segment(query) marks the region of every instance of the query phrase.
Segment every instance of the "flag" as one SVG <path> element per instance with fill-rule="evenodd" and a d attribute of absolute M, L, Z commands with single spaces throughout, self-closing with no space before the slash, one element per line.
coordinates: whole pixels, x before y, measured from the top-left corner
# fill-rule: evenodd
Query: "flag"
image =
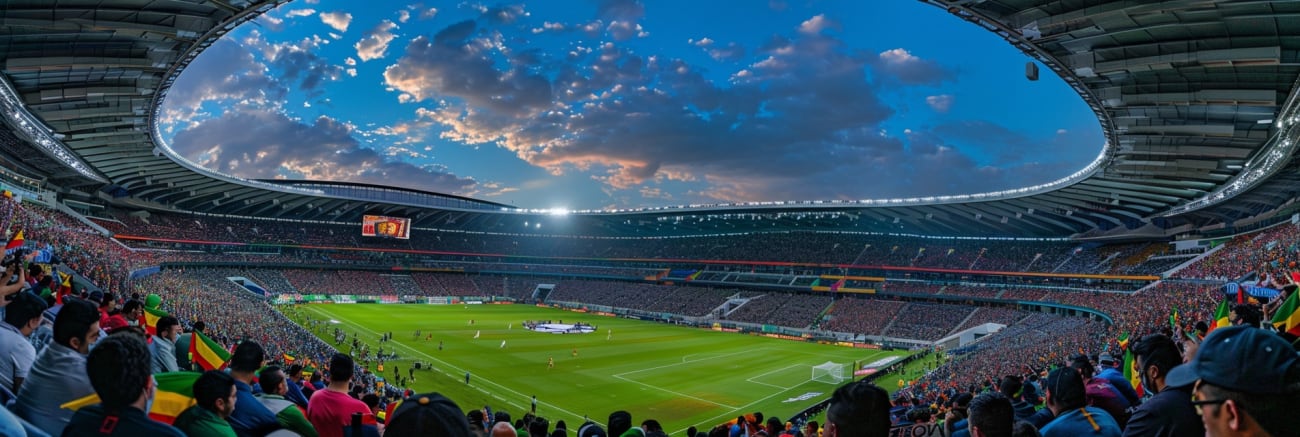
<path fill-rule="evenodd" d="M 285 352 L 282 356 L 282 360 L 287 364 L 289 364 L 293 363 L 296 359 L 296 358 L 286 353 Z"/>
<path fill-rule="evenodd" d="M 1117 341 L 1119 345 L 1122 350 L 1126 350 L 1129 343 L 1129 334 L 1127 331 L 1118 337 Z"/>
<path fill-rule="evenodd" d="M 1124 376 L 1125 378 L 1135 390 L 1139 398 L 1144 396 L 1144 388 L 1141 384 L 1140 372 L 1137 368 L 1136 360 L 1131 350 L 1126 350 L 1124 357 Z"/>
<path fill-rule="evenodd" d="M 25 242 L 23 231 L 19 229 L 14 235 L 4 248 L 6 252 L 23 246 Z"/>
<path fill-rule="evenodd" d="M 151 409 L 148 413 L 150 419 L 170 425 L 186 409 L 196 404 L 192 390 L 194 383 L 202 374 L 201 372 L 170 372 L 155 374 L 156 392 Z M 100 403 L 100 399 L 97 394 L 93 394 L 62 404 L 60 408 L 75 411 L 83 407 Z"/>
<path fill-rule="evenodd" d="M 1179 317 L 1177 308 L 1176 307 L 1172 309 L 1171 314 L 1169 318 L 1169 321 L 1171 329 L 1176 330 L 1178 329 Z"/>
<path fill-rule="evenodd" d="M 193 360 L 205 370 L 223 370 L 231 355 L 228 351 L 215 341 L 200 332 L 194 331 L 194 337 L 191 341 L 190 350 Z"/>
<path fill-rule="evenodd" d="M 1299 292 L 1292 292 L 1283 304 L 1279 307 L 1270 322 L 1281 331 L 1296 335 L 1300 335 L 1300 312 L 1297 311 L 1297 307 L 1300 306 L 1300 300 L 1298 300 Z"/>
<path fill-rule="evenodd" d="M 159 309 L 145 307 L 143 315 L 143 323 L 147 335 L 157 335 L 157 325 L 160 318 L 170 315 L 167 312 Z"/>
<path fill-rule="evenodd" d="M 1230 312 L 1230 308 L 1227 300 L 1223 300 L 1216 310 L 1214 320 L 1210 325 L 1207 334 L 1215 329 L 1230 326 L 1230 321 L 1229 316 Z"/>
<path fill-rule="evenodd" d="M 56 304 L 61 305 L 63 296 L 73 293 L 73 289 L 71 280 L 72 275 L 56 271 L 61 279 L 60 285 L 57 293 L 56 294 Z"/>

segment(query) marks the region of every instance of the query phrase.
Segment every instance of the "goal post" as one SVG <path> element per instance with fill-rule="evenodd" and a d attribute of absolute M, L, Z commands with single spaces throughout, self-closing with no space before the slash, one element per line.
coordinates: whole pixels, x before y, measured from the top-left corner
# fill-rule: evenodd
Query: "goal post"
<path fill-rule="evenodd" d="M 811 368 L 811 380 L 821 382 L 833 384 L 838 384 L 847 380 L 846 364 L 828 361 L 822 364 L 816 365 Z"/>

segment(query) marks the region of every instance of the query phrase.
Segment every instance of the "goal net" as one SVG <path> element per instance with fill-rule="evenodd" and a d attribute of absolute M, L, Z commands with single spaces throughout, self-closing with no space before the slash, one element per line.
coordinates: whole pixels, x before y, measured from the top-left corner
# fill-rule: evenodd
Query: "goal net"
<path fill-rule="evenodd" d="M 846 374 L 846 364 L 836 363 L 829 361 L 812 367 L 812 373 L 811 380 L 825 383 L 838 384 L 843 382 L 847 379 Z"/>

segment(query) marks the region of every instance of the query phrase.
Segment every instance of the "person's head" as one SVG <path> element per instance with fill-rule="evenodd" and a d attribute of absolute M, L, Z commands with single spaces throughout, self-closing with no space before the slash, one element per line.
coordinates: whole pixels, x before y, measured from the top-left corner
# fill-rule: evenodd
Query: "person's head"
<path fill-rule="evenodd" d="M 1271 332 L 1247 326 L 1234 326 L 1214 330 L 1205 339 L 1193 360 L 1170 371 L 1166 378 L 1167 385 L 1176 387 L 1193 386 L 1193 403 L 1201 417 L 1209 436 L 1247 435 L 1294 435 L 1300 423 L 1294 411 L 1296 405 L 1300 405 L 1300 360 L 1290 344 Z"/>
<path fill-rule="evenodd" d="M 629 429 L 632 429 L 632 417 L 629 412 L 620 410 L 614 412 L 609 415 L 607 423 L 608 432 L 612 436 L 620 436 Z"/>
<path fill-rule="evenodd" d="M 138 300 L 133 299 L 129 300 L 123 305 L 121 315 L 128 320 L 138 320 L 143 314 L 143 303 Z"/>
<path fill-rule="evenodd" d="M 158 336 L 171 341 L 175 341 L 183 329 L 180 325 L 179 320 L 171 316 L 163 316 L 158 321 L 156 327 L 156 332 Z"/>
<path fill-rule="evenodd" d="M 1262 317 L 1261 310 L 1252 304 L 1244 303 L 1235 305 L 1230 312 L 1230 321 L 1232 325 L 1245 325 L 1258 328 Z"/>
<path fill-rule="evenodd" d="M 292 364 L 287 367 L 286 376 L 291 380 L 301 380 L 304 367 L 300 364 Z"/>
<path fill-rule="evenodd" d="M 527 432 L 530 437 L 535 436 L 545 436 L 549 434 L 548 430 L 550 425 L 548 419 L 541 417 L 535 417 L 532 421 L 528 422 Z"/>
<path fill-rule="evenodd" d="M 1015 417 L 1010 397 L 1005 395 L 1004 392 L 992 392 L 981 394 L 972 400 L 969 407 L 969 419 L 971 437 L 1012 437 L 1013 425 Z"/>
<path fill-rule="evenodd" d="M 31 277 L 39 277 L 45 274 L 44 267 L 37 263 L 33 263 L 28 266 L 28 270 L 27 274 Z"/>
<path fill-rule="evenodd" d="M 236 346 L 229 362 L 229 367 L 232 372 L 247 373 L 252 373 L 263 367 L 266 363 L 265 356 L 265 352 L 261 345 L 252 341 L 243 341 Z"/>
<path fill-rule="evenodd" d="M 1070 367 L 1078 372 L 1085 380 L 1091 378 L 1096 373 L 1095 368 L 1087 356 L 1082 355 L 1079 355 L 1072 357 Z"/>
<path fill-rule="evenodd" d="M 833 392 L 827 412 L 825 430 L 826 437 L 861 437 L 887 435 L 891 424 L 889 415 L 890 405 L 888 393 L 883 389 L 868 382 L 854 382 L 839 387 Z"/>
<path fill-rule="evenodd" d="M 193 384 L 193 392 L 197 405 L 214 413 L 224 419 L 230 416 L 235 409 L 236 397 L 235 380 L 227 373 L 220 371 L 212 370 L 202 374 Z"/>
<path fill-rule="evenodd" d="M 42 322 L 44 312 L 47 308 L 46 303 L 39 297 L 31 293 L 20 292 L 15 294 L 13 300 L 5 307 L 4 322 L 14 326 L 25 336 L 30 335 Z"/>
<path fill-rule="evenodd" d="M 1172 339 L 1161 334 L 1154 334 L 1143 337 L 1131 347 L 1143 387 L 1152 392 L 1157 392 L 1163 390 L 1166 376 L 1170 370 L 1182 363 L 1180 352 Z"/>
<path fill-rule="evenodd" d="M 92 386 L 105 408 L 110 411 L 116 411 L 132 405 L 142 405 L 147 396 L 152 396 L 153 383 L 150 372 L 152 355 L 142 336 L 126 333 L 109 335 L 98 343 L 90 352 L 86 361 L 86 372 Z"/>
<path fill-rule="evenodd" d="M 1018 399 L 1022 388 L 1023 384 L 1019 376 L 1010 375 L 1003 378 L 999 387 L 999 392 L 1004 395 L 1009 399 Z"/>
<path fill-rule="evenodd" d="M 1042 437 L 1038 429 L 1031 423 L 1021 420 L 1023 421 L 1016 421 L 1013 428 L 1012 437 Z"/>
<path fill-rule="evenodd" d="M 354 361 L 348 354 L 336 353 L 330 358 L 329 377 L 330 382 L 346 382 L 351 380 L 354 374 Z"/>
<path fill-rule="evenodd" d="M 264 368 L 258 373 L 258 384 L 264 393 L 276 395 L 284 395 L 288 390 L 285 374 L 280 367 L 272 365 Z"/>
<path fill-rule="evenodd" d="M 517 437 L 516 429 L 508 422 L 498 422 L 492 426 L 491 433 L 492 437 Z"/>
<path fill-rule="evenodd" d="M 380 403 L 380 399 L 378 395 L 371 393 L 372 394 L 367 394 L 361 397 L 361 401 L 372 411 L 372 413 L 377 411 L 379 407 Z"/>
<path fill-rule="evenodd" d="M 1045 390 L 1046 394 L 1046 404 L 1057 416 L 1061 412 L 1081 408 L 1086 404 L 1086 390 L 1082 377 L 1077 369 L 1069 368 L 1059 368 L 1052 371 L 1047 378 Z"/>
<path fill-rule="evenodd" d="M 84 355 L 89 353 L 91 345 L 97 341 L 100 335 L 99 322 L 99 313 L 94 304 L 86 300 L 70 298 L 65 298 L 64 304 L 55 319 L 52 330 L 53 339 L 56 343 L 74 350 Z"/>
<path fill-rule="evenodd" d="M 387 418 L 385 434 L 401 436 L 434 435 L 452 437 L 466 437 L 471 434 L 470 425 L 465 414 L 461 413 L 460 407 L 452 401 L 439 393 L 427 393 L 405 399 L 393 412 L 392 416 Z"/>
<path fill-rule="evenodd" d="M 1098 358 L 1098 362 L 1102 370 L 1110 368 L 1116 367 L 1117 362 L 1115 358 L 1111 355 L 1107 354 L 1101 354 Z"/>
<path fill-rule="evenodd" d="M 202 321 L 195 321 L 192 326 L 192 331 L 197 332 L 204 333 L 206 329 L 206 324 Z"/>

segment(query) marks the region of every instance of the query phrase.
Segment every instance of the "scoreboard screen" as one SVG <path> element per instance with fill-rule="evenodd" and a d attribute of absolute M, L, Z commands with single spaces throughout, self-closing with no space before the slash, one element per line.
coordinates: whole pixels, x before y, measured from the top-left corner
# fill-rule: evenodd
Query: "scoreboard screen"
<path fill-rule="evenodd" d="M 410 239 L 410 219 L 371 215 L 363 215 L 362 235 L 369 237 L 378 237 L 404 239 Z"/>

